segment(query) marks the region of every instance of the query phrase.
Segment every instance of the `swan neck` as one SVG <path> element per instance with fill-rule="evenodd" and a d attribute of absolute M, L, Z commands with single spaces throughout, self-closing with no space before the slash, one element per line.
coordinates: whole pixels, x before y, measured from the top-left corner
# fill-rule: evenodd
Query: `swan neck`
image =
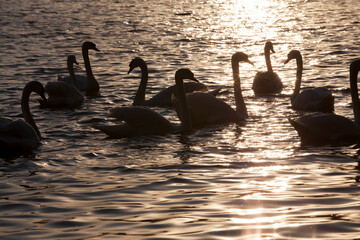
<path fill-rule="evenodd" d="M 296 79 L 294 91 L 292 95 L 292 99 L 294 99 L 300 92 L 302 76 L 303 68 L 303 61 L 301 56 L 297 57 L 296 60 L 297 66 Z"/>
<path fill-rule="evenodd" d="M 145 102 L 145 98 L 146 90 L 148 79 L 148 69 L 146 64 L 145 62 L 140 65 L 141 73 L 141 81 L 137 91 L 136 95 L 134 99 L 133 105 L 140 105 L 144 103 Z"/>
<path fill-rule="evenodd" d="M 360 105 L 358 92 L 357 79 L 358 71 L 355 69 L 351 67 L 350 68 L 350 84 L 352 101 L 353 105 L 353 109 L 354 115 L 355 123 L 360 124 Z"/>
<path fill-rule="evenodd" d="M 90 63 L 89 55 L 88 50 L 87 48 L 83 48 L 82 51 L 83 58 L 85 65 L 87 77 L 89 79 L 94 79 L 94 77 Z"/>
<path fill-rule="evenodd" d="M 239 62 L 235 60 L 233 60 L 232 62 L 232 66 L 234 85 L 234 91 L 236 106 L 236 112 L 247 117 L 248 115 L 247 110 L 242 93 L 240 77 Z"/>
<path fill-rule="evenodd" d="M 84 47 L 86 48 L 83 47 L 82 52 L 85 65 L 86 72 L 87 78 L 87 93 L 99 92 L 99 85 L 94 76 L 92 70 L 89 57 L 88 48 Z"/>
<path fill-rule="evenodd" d="M 29 101 L 30 96 L 33 91 L 29 86 L 25 86 L 25 87 L 22 94 L 21 103 L 21 107 L 24 119 L 25 119 L 25 123 L 26 122 L 32 126 L 36 133 L 39 139 L 41 139 L 41 135 L 39 130 L 30 112 Z"/>
<path fill-rule="evenodd" d="M 192 131 L 192 127 L 191 116 L 187 106 L 187 102 L 186 97 L 183 80 L 182 78 L 176 77 L 176 81 L 177 97 L 179 102 L 180 108 L 180 119 L 182 127 L 182 131 L 187 132 Z"/>
<path fill-rule="evenodd" d="M 272 66 L 270 58 L 270 49 L 265 47 L 265 52 L 264 50 L 265 54 L 265 59 L 268 73 L 269 72 L 273 72 Z"/>
<path fill-rule="evenodd" d="M 72 62 L 68 62 L 67 64 L 68 68 L 69 76 L 70 74 L 70 79 L 74 87 L 79 90 L 79 87 L 77 83 L 75 74 L 73 64 Z"/>

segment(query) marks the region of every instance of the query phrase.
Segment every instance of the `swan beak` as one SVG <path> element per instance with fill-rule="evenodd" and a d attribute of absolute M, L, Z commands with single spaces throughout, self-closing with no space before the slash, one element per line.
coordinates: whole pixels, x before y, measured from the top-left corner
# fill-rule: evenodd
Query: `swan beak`
<path fill-rule="evenodd" d="M 193 77 L 189 79 L 199 83 L 199 81 L 194 77 Z"/>
<path fill-rule="evenodd" d="M 275 52 L 272 48 L 271 51 L 272 53 L 276 53 Z"/>
<path fill-rule="evenodd" d="M 94 47 L 94 50 L 100 52 L 100 50 L 96 47 Z"/>
<path fill-rule="evenodd" d="M 75 59 L 74 63 L 77 65 L 79 65 L 79 64 Z"/>
<path fill-rule="evenodd" d="M 247 58 L 246 62 L 252 65 L 253 66 L 254 66 L 253 62 L 252 62 L 248 59 Z"/>
<path fill-rule="evenodd" d="M 130 67 L 127 73 L 128 74 L 129 74 L 134 70 L 132 69 L 136 69 L 134 67 Z"/>
<path fill-rule="evenodd" d="M 284 63 L 285 64 L 287 64 L 291 59 L 288 58 Z"/>

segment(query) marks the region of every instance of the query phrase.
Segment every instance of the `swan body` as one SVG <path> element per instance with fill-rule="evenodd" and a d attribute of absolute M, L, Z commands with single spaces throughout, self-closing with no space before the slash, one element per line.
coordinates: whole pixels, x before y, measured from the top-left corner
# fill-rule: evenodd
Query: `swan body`
<path fill-rule="evenodd" d="M 325 87 L 317 87 L 315 88 L 307 89 L 303 90 L 300 94 L 293 98 L 291 103 L 293 108 L 294 109 L 306 111 L 313 111 L 330 112 L 334 110 L 334 97 L 332 96 L 332 92 L 330 91 Z"/>
<path fill-rule="evenodd" d="M 139 67 L 141 70 L 141 81 L 132 105 L 139 106 L 139 105 L 146 106 L 158 106 L 169 107 L 173 106 L 171 99 L 172 94 L 176 94 L 176 85 L 173 85 L 162 90 L 151 98 L 145 101 L 145 93 L 148 80 L 148 70 L 146 62 L 140 57 L 136 57 L 130 62 L 128 74 L 132 72 L 135 68 Z M 185 82 L 184 85 L 185 93 L 195 92 L 196 91 L 207 92 L 208 90 L 207 86 L 201 83 L 197 82 Z M 220 88 L 217 90 L 213 91 L 214 96 L 219 92 Z"/>
<path fill-rule="evenodd" d="M 92 69 L 90 64 L 89 53 L 88 53 L 90 49 L 97 51 L 101 51 L 97 48 L 95 43 L 86 41 L 82 45 L 82 53 L 85 65 L 86 72 L 86 76 L 81 76 L 83 75 L 76 76 L 76 82 L 79 90 L 81 91 L 85 91 L 89 95 L 98 93 L 100 88 L 99 84 L 98 83 L 93 74 Z M 65 77 L 63 78 L 59 78 L 59 81 L 63 81 L 69 83 L 71 83 L 71 78 L 69 77 Z"/>
<path fill-rule="evenodd" d="M 37 148 L 40 144 L 41 135 L 31 115 L 29 107 L 29 98 L 32 92 L 35 92 L 41 96 L 44 101 L 46 101 L 45 94 L 44 96 L 45 90 L 41 83 L 34 81 L 30 81 L 24 88 L 21 101 L 22 111 L 25 121 L 21 120 L 13 120 L 6 118 L 0 117 L 0 157 L 9 159 L 17 157 L 31 152 Z"/>
<path fill-rule="evenodd" d="M 290 123 L 298 133 L 301 139 L 302 144 L 307 145 L 322 145 L 326 144 L 337 145 L 346 145 L 360 142 L 360 104 L 358 95 L 357 76 L 360 69 L 360 60 L 356 60 L 350 66 L 350 80 L 351 92 L 355 122 L 342 116 L 332 113 L 310 113 L 293 120 L 289 119 Z"/>
<path fill-rule="evenodd" d="M 45 86 L 45 90 L 49 96 L 45 104 L 42 100 L 40 103 L 42 107 L 57 108 L 61 107 L 74 108 L 80 105 L 85 101 L 83 96 L 76 87 L 77 85 L 74 71 L 73 67 L 73 63 L 78 64 L 74 55 L 69 55 L 67 62 L 69 74 L 70 74 L 71 84 L 61 81 L 48 82 Z"/>
<path fill-rule="evenodd" d="M 234 86 L 235 97 L 236 103 L 236 111 L 231 106 L 219 99 L 218 99 L 210 94 L 200 92 L 190 93 L 186 95 L 188 108 L 190 113 L 192 125 L 195 127 L 199 127 L 207 125 L 230 122 L 238 123 L 244 120 L 248 116 L 246 107 L 243 98 L 241 90 L 239 72 L 239 62 L 247 62 L 253 64 L 248 58 L 247 54 L 240 52 L 238 52 L 232 55 L 232 63 Z M 173 103 L 179 116 L 179 105 L 177 99 L 173 96 Z"/>
<path fill-rule="evenodd" d="M 187 95 L 186 96 L 191 117 L 192 125 L 195 127 L 199 127 L 214 124 L 220 123 L 233 122 L 237 123 L 242 121 L 246 118 L 245 114 L 240 114 L 235 111 L 231 106 L 219 99 L 210 94 L 201 92 L 195 92 Z M 176 97 L 173 100 L 173 104 L 179 115 L 179 108 Z"/>
<path fill-rule="evenodd" d="M 302 57 L 300 52 L 296 50 L 292 50 L 288 55 L 288 59 L 285 62 L 285 64 L 291 60 L 296 58 L 297 66 L 297 70 L 295 88 L 293 93 L 291 97 L 291 102 L 292 108 L 296 110 L 309 111 L 332 112 L 334 109 L 334 97 L 331 91 L 324 87 L 320 87 L 310 88 L 306 89 L 301 92 L 300 91 L 302 75 L 303 67 L 303 62 Z"/>
<path fill-rule="evenodd" d="M 109 113 L 109 117 L 126 122 L 124 124 L 114 125 L 109 125 L 93 126 L 102 131 L 106 134 L 111 138 L 126 138 L 135 136 L 150 135 L 163 135 L 173 131 L 174 127 L 168 120 L 151 109 L 139 106 L 133 106 L 129 107 L 118 107 L 110 109 Z"/>
<path fill-rule="evenodd" d="M 192 72 L 188 69 L 180 69 L 175 73 L 175 77 L 179 98 L 180 96 L 180 106 L 182 113 L 180 116 L 181 123 L 180 127 L 173 124 L 156 112 L 146 107 L 141 106 L 121 107 L 116 107 L 109 110 L 109 116 L 124 122 L 123 124 L 109 126 L 99 125 L 93 125 L 93 127 L 102 131 L 111 138 L 126 138 L 135 136 L 150 135 L 162 135 L 177 131 L 190 131 L 192 127 L 186 106 L 186 101 L 183 83 L 183 79 L 188 79 L 197 81 Z"/>
<path fill-rule="evenodd" d="M 274 72 L 272 68 L 270 57 L 270 52 L 275 53 L 272 42 L 268 41 L 269 42 L 266 42 L 264 50 L 265 54 L 265 58 L 267 67 L 267 71 L 265 71 L 257 72 L 254 78 L 252 89 L 254 90 L 255 94 L 259 94 L 280 93 L 282 90 L 282 83 L 280 78 L 277 73 Z"/>

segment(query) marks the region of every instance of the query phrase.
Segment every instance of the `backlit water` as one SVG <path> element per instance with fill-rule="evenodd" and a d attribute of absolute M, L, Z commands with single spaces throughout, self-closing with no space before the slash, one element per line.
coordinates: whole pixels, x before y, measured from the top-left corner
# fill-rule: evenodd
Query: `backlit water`
<path fill-rule="evenodd" d="M 88 40 L 95 42 L 101 52 L 89 51 L 94 74 L 101 86 L 101 97 L 88 98 L 79 110 L 51 110 L 38 108 L 35 95 L 31 100 L 32 113 L 44 138 L 35 156 L 8 161 L 0 160 L 0 239 L 311 239 L 358 239 L 360 231 L 360 196 L 358 156 L 358 147 L 301 147 L 299 136 L 287 121 L 304 113 L 292 111 L 288 97 L 255 97 L 251 88 L 253 77 L 258 70 L 265 70 L 263 47 L 267 40 L 273 41 L 276 53 L 272 54 L 273 67 L 282 79 L 285 86 L 283 93 L 290 94 L 294 86 L 296 66 L 294 61 L 284 66 L 287 53 L 293 49 L 301 50 L 304 58 L 303 87 L 326 86 L 333 90 L 335 97 L 335 112 L 353 119 L 349 90 L 349 62 L 360 57 L 360 5 L 358 0 L 337 1 L 333 0 L 251 0 L 164 0 L 126 1 L 96 0 L 76 1 L 62 0 L 10 1 L 0 0 L 0 116 L 21 118 L 20 98 L 23 87 L 28 81 L 37 80 L 43 83 L 56 80 L 58 74 L 67 75 L 66 56 L 74 53 L 81 65 L 75 69 L 77 74 L 85 72 L 80 49 L 82 42 Z M 90 127 L 93 122 L 107 122 L 107 110 L 112 107 L 131 104 L 139 82 L 139 71 L 127 76 L 128 64 L 133 57 L 140 56 L 148 63 L 150 77 L 147 97 L 174 83 L 174 72 L 181 67 L 190 67 L 198 79 L 213 89 L 224 85 L 220 98 L 234 106 L 230 58 L 238 50 L 248 54 L 255 66 L 240 64 L 243 93 L 249 112 L 249 119 L 241 127 L 234 124 L 213 126 L 197 130 L 187 135 L 172 135 L 113 140 L 106 139 L 103 133 Z M 153 108 L 173 122 L 179 122 L 172 109 Z"/>

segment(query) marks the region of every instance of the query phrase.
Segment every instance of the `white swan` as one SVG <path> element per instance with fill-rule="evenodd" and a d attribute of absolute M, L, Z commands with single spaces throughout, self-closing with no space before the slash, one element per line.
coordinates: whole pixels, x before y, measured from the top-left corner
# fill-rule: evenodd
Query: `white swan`
<path fill-rule="evenodd" d="M 149 106 L 162 106 L 169 107 L 173 106 L 171 99 L 171 95 L 176 92 L 176 85 L 173 85 L 162 90 L 151 98 L 145 101 L 145 93 L 147 85 L 148 79 L 148 70 L 146 62 L 140 57 L 136 57 L 130 62 L 128 74 L 132 72 L 135 68 L 139 67 L 141 70 L 141 81 L 133 102 L 133 105 L 138 106 L 138 105 Z M 207 86 L 201 83 L 197 82 L 184 82 L 185 93 L 195 92 L 196 91 L 207 92 L 208 90 Z M 220 88 L 212 92 L 213 96 L 217 94 L 221 88 Z"/>
<path fill-rule="evenodd" d="M 37 81 L 31 81 L 24 87 L 21 100 L 21 105 L 23 116 L 26 121 L 20 120 L 13 120 L 6 118 L 0 117 L 0 157 L 3 158 L 11 159 L 31 152 L 39 146 L 41 137 L 39 130 L 34 121 L 30 112 L 29 103 L 29 98 L 32 92 L 39 94 L 46 102 L 45 94 L 44 96 L 45 90 L 41 83 Z"/>
<path fill-rule="evenodd" d="M 296 58 L 297 68 L 295 88 L 293 93 L 291 97 L 291 104 L 293 109 L 305 111 L 311 111 L 332 112 L 334 109 L 334 98 L 331 91 L 324 87 L 318 87 L 306 89 L 301 92 L 300 91 L 302 77 L 303 65 L 303 61 L 302 56 L 300 52 L 296 50 L 291 50 L 288 55 L 288 59 L 285 62 L 285 64 L 291 60 Z"/>
<path fill-rule="evenodd" d="M 177 85 L 181 112 L 181 126 L 177 126 L 168 121 L 167 119 L 149 108 L 137 106 L 125 107 L 116 107 L 109 110 L 109 116 L 125 122 L 124 124 L 110 126 L 98 125 L 93 125 L 93 127 L 102 131 L 111 138 L 124 138 L 145 135 L 161 135 L 177 131 L 191 131 L 191 121 L 188 113 L 183 83 L 183 79 L 188 79 L 197 81 L 192 72 L 188 69 L 180 69 L 175 73 L 176 87 Z"/>
<path fill-rule="evenodd" d="M 85 65 L 86 72 L 86 76 L 76 76 L 77 83 L 79 91 L 85 91 L 89 95 L 96 94 L 98 93 L 100 88 L 98 83 L 93 74 L 90 62 L 88 50 L 92 49 L 96 51 L 101 51 L 97 48 L 95 43 L 86 41 L 82 45 L 82 53 Z M 63 78 L 59 78 L 59 81 L 64 81 L 70 83 L 71 81 L 70 77 L 65 77 Z"/>
<path fill-rule="evenodd" d="M 212 95 L 207 93 L 198 92 L 190 93 L 186 95 L 188 107 L 190 114 L 193 126 L 196 127 L 201 127 L 201 126 L 219 123 L 233 122 L 238 123 L 244 120 L 248 115 L 247 111 L 242 94 L 240 82 L 239 69 L 239 62 L 246 62 L 254 65 L 248 58 L 247 54 L 240 52 L 236 52 L 238 53 L 233 54 L 231 59 L 232 65 L 233 76 L 234 84 L 234 90 L 236 105 L 236 111 L 229 105 L 221 100 L 218 99 Z M 179 101 L 177 101 L 177 98 L 173 97 L 173 103 L 178 114 L 179 117 L 180 115 Z"/>
<path fill-rule="evenodd" d="M 267 69 L 267 71 L 266 72 L 262 71 L 261 72 L 257 72 L 254 78 L 252 89 L 254 90 L 255 94 L 259 94 L 280 93 L 282 90 L 282 84 L 281 80 L 278 75 L 278 74 L 273 71 L 270 58 L 270 52 L 275 53 L 272 42 L 268 41 L 269 42 L 266 42 L 264 50 Z"/>
<path fill-rule="evenodd" d="M 68 84 L 67 82 L 59 81 L 48 82 L 45 87 L 45 91 L 48 93 L 48 98 L 46 102 L 40 100 L 41 107 L 58 108 L 76 108 L 84 102 L 84 98 L 83 96 L 76 87 L 77 85 L 74 71 L 73 64 L 78 64 L 74 55 L 69 55 L 67 61 L 67 65 L 70 77 L 72 84 Z"/>
<path fill-rule="evenodd" d="M 337 145 L 346 145 L 360 142 L 360 106 L 357 83 L 357 76 L 360 69 L 360 60 L 356 60 L 350 64 L 350 84 L 355 122 L 344 117 L 333 113 L 310 113 L 293 120 L 289 119 L 290 123 L 296 130 L 301 138 L 302 145 L 322 145 L 326 144 Z"/>

